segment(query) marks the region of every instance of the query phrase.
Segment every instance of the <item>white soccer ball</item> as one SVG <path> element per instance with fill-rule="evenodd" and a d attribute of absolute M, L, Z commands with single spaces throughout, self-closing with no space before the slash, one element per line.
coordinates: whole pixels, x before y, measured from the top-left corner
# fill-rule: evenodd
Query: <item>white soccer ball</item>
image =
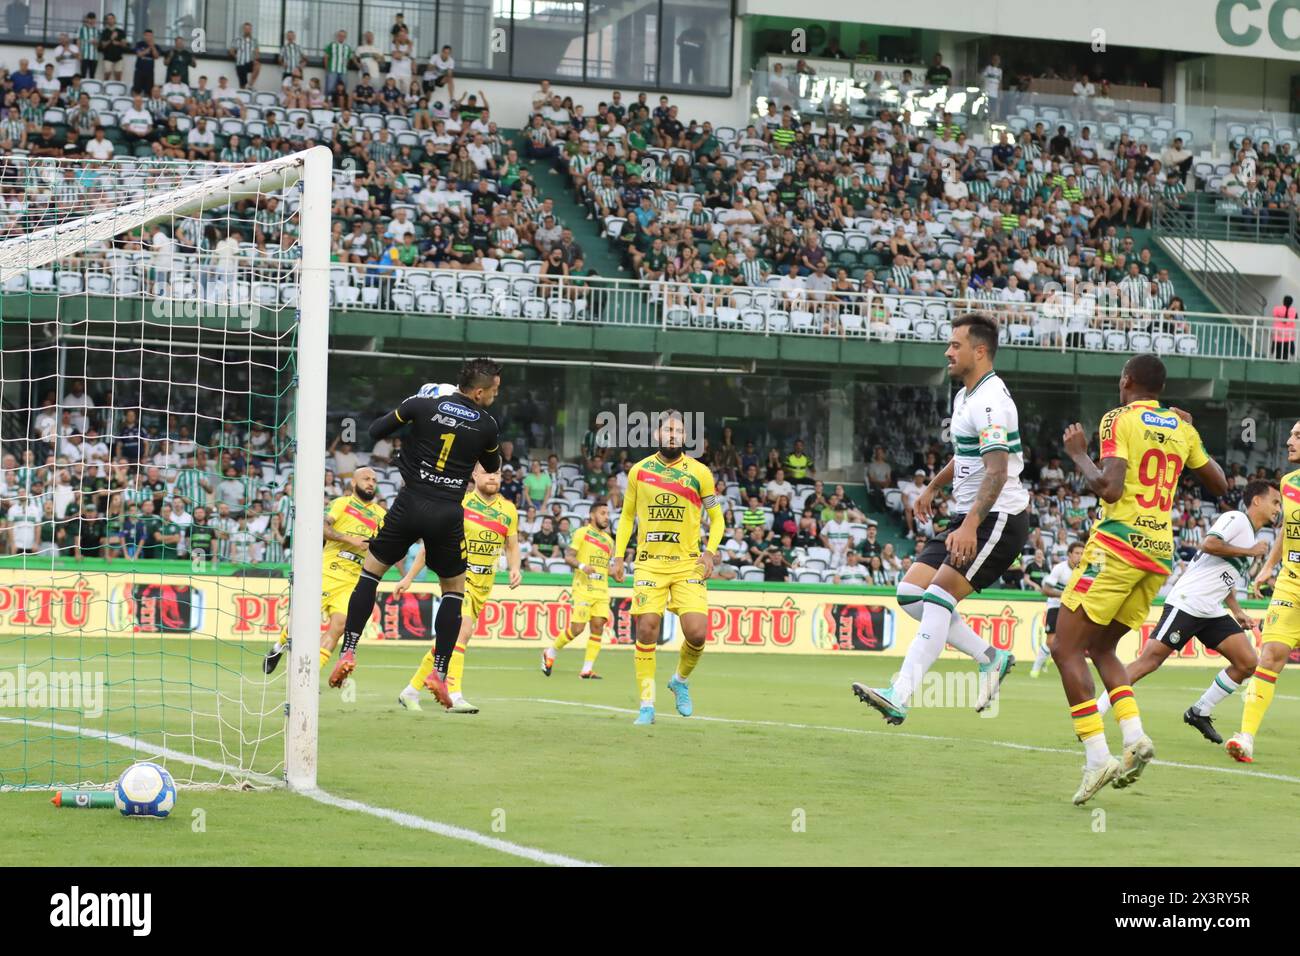
<path fill-rule="evenodd" d="M 448 383 L 425 383 L 416 394 L 420 397 L 428 397 L 441 398 L 449 396 L 455 393 L 457 389 L 455 385 Z"/>
<path fill-rule="evenodd" d="M 126 769 L 119 778 L 115 791 L 115 804 L 123 816 L 166 817 L 174 807 L 177 799 L 177 789 L 171 774 L 163 767 L 153 762 L 139 762 Z"/>

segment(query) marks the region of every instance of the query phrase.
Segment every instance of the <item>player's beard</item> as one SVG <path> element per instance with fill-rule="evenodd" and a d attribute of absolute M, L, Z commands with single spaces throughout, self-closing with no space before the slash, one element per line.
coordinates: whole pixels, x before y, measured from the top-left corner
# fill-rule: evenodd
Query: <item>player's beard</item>
<path fill-rule="evenodd" d="M 665 461 L 670 463 L 676 461 L 683 453 L 683 447 L 666 447 L 661 445 L 658 449 L 658 453 Z"/>
<path fill-rule="evenodd" d="M 376 489 L 366 490 L 356 488 L 353 493 L 363 501 L 368 502 L 372 501 L 375 497 L 376 493 Z"/>

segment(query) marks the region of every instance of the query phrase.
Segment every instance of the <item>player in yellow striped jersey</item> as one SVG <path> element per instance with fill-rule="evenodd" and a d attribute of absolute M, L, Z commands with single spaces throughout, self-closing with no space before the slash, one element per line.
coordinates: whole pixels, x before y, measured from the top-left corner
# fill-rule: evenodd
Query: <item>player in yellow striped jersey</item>
<path fill-rule="evenodd" d="M 1257 590 L 1271 580 L 1275 568 L 1280 567 L 1264 622 L 1263 642 L 1257 667 L 1243 697 L 1243 715 L 1241 729 L 1224 744 L 1228 754 L 1240 762 L 1253 762 L 1254 737 L 1273 698 L 1276 680 L 1293 650 L 1300 645 L 1300 467 L 1283 477 L 1280 484 L 1283 512 L 1282 525 L 1262 568 L 1254 579 L 1253 586 Z M 1300 466 L 1300 421 L 1292 427 L 1287 442 L 1288 463 Z"/>
<path fill-rule="evenodd" d="M 608 586 L 608 571 L 615 541 L 609 533 L 610 524 L 608 502 L 598 499 L 591 507 L 588 520 L 573 536 L 565 552 L 565 560 L 574 570 L 572 585 L 572 610 L 569 624 L 564 633 L 556 636 L 551 647 L 542 651 L 542 672 L 550 677 L 557 652 L 581 635 L 586 627 L 590 629 L 583 665 L 579 677 L 586 679 L 599 679 L 593 668 L 602 645 L 603 629 L 610 616 L 610 602 Z"/>
<path fill-rule="evenodd" d="M 707 635 L 707 579 L 712 575 L 724 530 L 722 509 L 709 468 L 684 454 L 685 429 L 680 411 L 663 411 L 656 428 L 657 453 L 637 463 L 630 471 L 609 574 L 618 582 L 625 580 L 624 557 L 635 523 L 638 540 L 634 566 L 632 615 L 636 618 L 634 665 L 641 703 L 635 725 L 655 723 L 655 657 L 665 609 L 677 614 L 683 638 L 677 668 L 667 687 L 674 693 L 678 713 L 688 717 L 694 711 L 687 682 L 703 651 Z M 709 522 L 707 547 L 700 549 L 702 518 L 707 511 Z"/>
<path fill-rule="evenodd" d="M 463 693 L 463 677 L 465 653 L 481 612 L 490 597 L 500 554 L 506 553 L 510 589 L 518 587 L 521 581 L 517 510 L 514 504 L 498 494 L 501 482 L 500 472 L 485 473 L 481 466 L 475 466 L 473 477 L 474 487 L 464 497 L 464 533 L 467 561 L 464 600 L 459 634 L 448 665 L 446 684 L 452 702 L 451 713 L 478 714 L 478 708 L 466 700 Z M 398 703 L 409 710 L 421 710 L 419 699 L 427 677 L 434 667 L 433 650 L 429 649 L 407 686 L 399 694 Z M 398 595 L 404 593 L 424 566 L 423 548 L 393 592 Z"/>
<path fill-rule="evenodd" d="M 385 508 L 376 501 L 377 477 L 370 467 L 360 467 L 352 474 L 350 494 L 334 499 L 325 513 L 321 610 L 327 626 L 320 639 L 320 665 L 324 668 L 343 634 L 350 596 L 360 575 L 369 543 L 379 531 L 386 514 Z M 289 647 L 287 628 L 263 659 L 263 672 L 271 674 Z"/>
<path fill-rule="evenodd" d="M 1213 497 L 1222 496 L 1229 489 L 1222 470 L 1207 454 L 1187 412 L 1160 403 L 1168 374 L 1162 361 L 1155 354 L 1140 354 L 1127 360 L 1118 383 L 1122 406 L 1106 413 L 1100 422 L 1100 467 L 1088 455 L 1088 436 L 1078 422 L 1064 433 L 1064 447 L 1089 488 L 1103 503 L 1101 520 L 1092 527 L 1081 559 L 1063 593 L 1052 652 L 1068 702 L 1074 729 L 1086 752 L 1085 770 L 1072 802 L 1081 806 L 1109 782 L 1119 789 L 1134 784 L 1154 756 L 1154 744 L 1144 731 L 1126 668 L 1114 651 L 1127 631 L 1143 626 L 1152 602 L 1171 570 L 1174 551 L 1171 512 L 1183 468 L 1189 469 Z M 1115 759 L 1109 751 L 1087 656 L 1101 677 L 1124 738 L 1123 759 Z"/>

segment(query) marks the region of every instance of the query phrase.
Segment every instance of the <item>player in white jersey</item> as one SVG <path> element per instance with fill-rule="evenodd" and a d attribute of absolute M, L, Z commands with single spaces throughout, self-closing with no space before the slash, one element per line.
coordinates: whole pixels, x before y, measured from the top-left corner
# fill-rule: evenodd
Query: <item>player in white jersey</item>
<path fill-rule="evenodd" d="M 1265 556 L 1270 544 L 1258 538 L 1259 529 L 1273 525 L 1282 506 L 1279 491 L 1270 481 L 1251 480 L 1243 492 L 1243 511 L 1227 511 L 1216 520 L 1187 570 L 1179 577 L 1168 597 L 1157 628 L 1137 658 L 1126 667 L 1130 686 L 1160 667 L 1166 659 L 1194 638 L 1229 661 L 1201 697 L 1184 712 L 1183 720 L 1216 745 L 1223 743 L 1221 735 L 1214 729 L 1211 714 L 1215 706 L 1235 691 L 1254 672 L 1259 660 L 1253 643 L 1245 631 L 1258 631 L 1258 623 L 1249 617 L 1236 600 L 1235 591 L 1244 578 L 1252 558 Z M 1098 699 L 1098 710 L 1103 713 L 1109 706 L 1108 694 Z"/>
<path fill-rule="evenodd" d="M 1036 657 L 1030 673 L 1031 678 L 1037 678 L 1051 657 L 1051 645 L 1061 604 L 1061 598 L 1082 556 L 1084 546 L 1082 541 L 1074 541 L 1069 547 L 1066 560 L 1056 563 L 1041 583 L 1042 593 L 1047 597 L 1047 605 L 1044 629 L 1044 638 L 1036 653 Z"/>
<path fill-rule="evenodd" d="M 1017 409 L 1008 390 L 992 367 L 999 339 L 996 322 L 985 314 L 971 313 L 955 319 L 946 355 L 950 377 L 964 385 L 954 398 L 950 428 L 955 454 L 916 501 L 913 512 L 922 522 L 928 518 L 934 493 L 952 483 L 952 518 L 947 532 L 929 540 L 896 591 L 899 608 L 921 624 L 908 649 L 899 675 L 888 689 L 875 689 L 856 682 L 851 686 L 859 699 L 881 713 L 889 724 L 898 725 L 905 719 L 909 700 L 948 642 L 979 662 L 980 680 L 975 710 L 982 711 L 991 703 L 1015 659 L 1008 651 L 994 648 L 973 632 L 955 611 L 957 603 L 969 594 L 994 584 L 1019 557 L 1028 536 L 1028 494 L 1020 480 L 1023 463 Z"/>

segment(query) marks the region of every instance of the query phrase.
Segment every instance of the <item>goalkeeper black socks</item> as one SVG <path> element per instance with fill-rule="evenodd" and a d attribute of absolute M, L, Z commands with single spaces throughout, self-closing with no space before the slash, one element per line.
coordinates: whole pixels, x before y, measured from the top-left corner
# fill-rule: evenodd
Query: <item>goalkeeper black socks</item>
<path fill-rule="evenodd" d="M 371 573 L 363 570 L 350 597 L 341 653 L 354 652 L 361 635 L 373 611 L 379 578 Z"/>
<path fill-rule="evenodd" d="M 463 595 L 459 593 L 444 593 L 439 603 L 434 622 L 435 639 L 434 654 L 434 666 L 437 673 L 441 676 L 445 675 L 458 638 L 462 617 L 462 609 Z"/>

